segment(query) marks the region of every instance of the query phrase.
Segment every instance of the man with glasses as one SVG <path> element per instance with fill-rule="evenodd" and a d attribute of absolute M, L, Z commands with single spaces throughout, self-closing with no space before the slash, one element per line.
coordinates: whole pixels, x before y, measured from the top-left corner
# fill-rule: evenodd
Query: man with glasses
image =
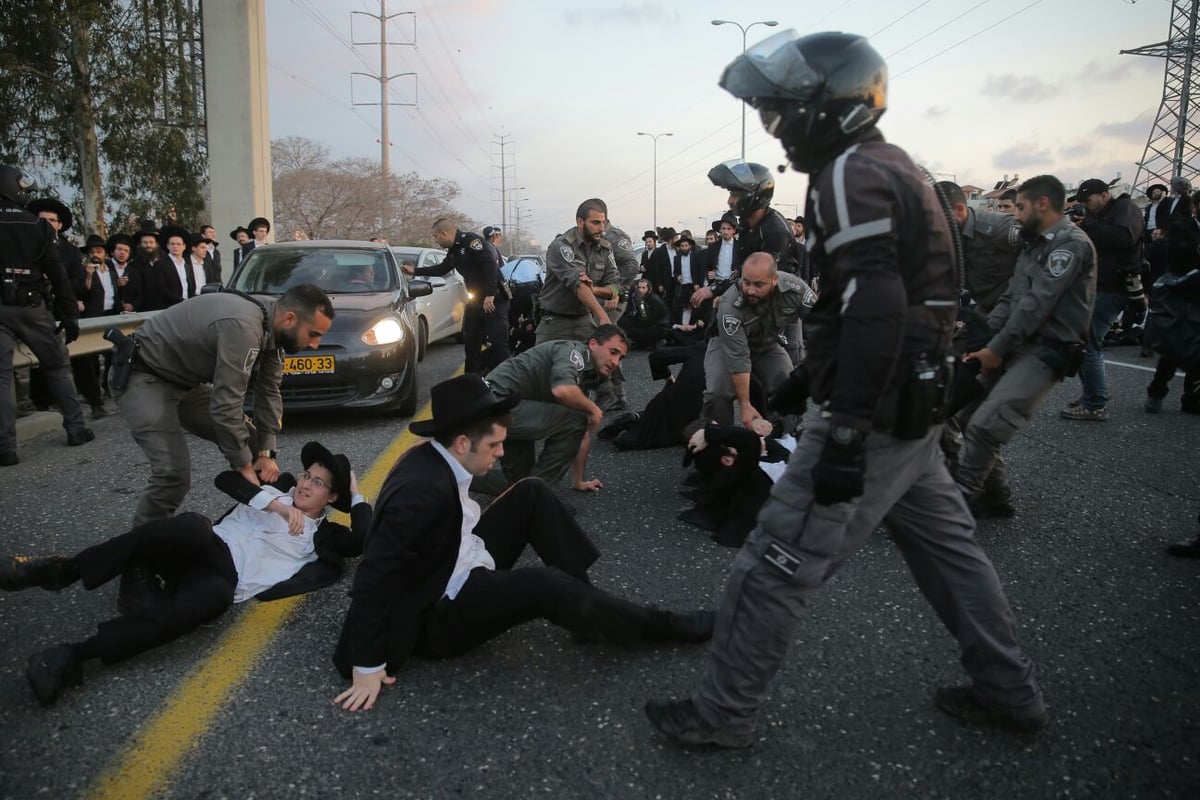
<path fill-rule="evenodd" d="M 147 602 L 123 610 L 117 618 L 100 623 L 96 634 L 77 643 L 63 643 L 37 653 L 29 659 L 26 674 L 38 702 L 45 707 L 54 704 L 62 689 L 82 683 L 82 663 L 97 658 L 110 665 L 171 641 L 220 616 L 232 605 L 252 598 L 272 600 L 313 591 L 335 583 L 341 575 L 345 558 L 359 556 L 373 511 L 360 492 L 347 456 L 333 453 L 317 442 L 308 442 L 301 451 L 302 472 L 295 478 L 285 472 L 274 485 L 257 485 L 233 469 L 216 476 L 216 486 L 239 502 L 214 525 L 205 515 L 189 513 L 148 523 L 71 556 L 34 557 L 12 556 L 0 559 L 0 589 L 12 591 L 35 587 L 57 592 L 78 581 L 88 590 L 96 589 L 135 565 L 152 573 L 161 585 Z M 350 529 L 328 518 L 328 506 L 351 515 Z"/>

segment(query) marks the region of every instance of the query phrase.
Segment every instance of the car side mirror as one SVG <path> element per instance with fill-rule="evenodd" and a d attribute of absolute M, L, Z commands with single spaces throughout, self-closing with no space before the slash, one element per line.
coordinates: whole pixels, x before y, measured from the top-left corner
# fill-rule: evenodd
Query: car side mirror
<path fill-rule="evenodd" d="M 415 279 L 408 282 L 408 295 L 409 299 L 413 299 L 430 295 L 433 291 L 433 287 L 429 281 L 420 279 Z"/>
<path fill-rule="evenodd" d="M 431 276 L 427 278 L 427 280 L 433 288 L 444 288 L 447 284 L 446 278 L 441 276 Z"/>
<path fill-rule="evenodd" d="M 212 294 L 221 292 L 223 289 L 223 284 L 219 282 L 209 283 L 202 286 L 199 293 L 202 294 Z"/>

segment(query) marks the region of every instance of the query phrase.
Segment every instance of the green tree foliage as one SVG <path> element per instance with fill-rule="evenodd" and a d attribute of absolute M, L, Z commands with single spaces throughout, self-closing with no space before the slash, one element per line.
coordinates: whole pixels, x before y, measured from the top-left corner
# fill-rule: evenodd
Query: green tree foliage
<path fill-rule="evenodd" d="M 106 232 L 109 227 L 130 229 L 140 217 L 149 216 L 194 227 L 203 213 L 207 166 L 200 135 L 203 121 L 200 86 L 192 58 L 200 20 L 183 0 L 0 0 L 0 159 L 22 165 L 48 185 L 58 185 L 77 212 L 79 233 Z"/>

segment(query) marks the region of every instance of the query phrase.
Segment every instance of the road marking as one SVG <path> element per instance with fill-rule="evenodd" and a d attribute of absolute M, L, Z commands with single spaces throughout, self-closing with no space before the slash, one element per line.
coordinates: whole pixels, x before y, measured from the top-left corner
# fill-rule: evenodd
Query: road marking
<path fill-rule="evenodd" d="M 142 726 L 114 763 L 99 776 L 85 795 L 94 800 L 135 800 L 159 795 L 167 788 L 172 777 L 195 747 L 218 713 L 249 676 L 279 632 L 301 604 L 304 595 L 270 602 L 253 602 L 214 646 L 211 653 L 171 695 L 163 709 Z M 360 490 L 366 497 L 375 497 L 392 465 L 401 454 L 421 440 L 406 429 L 383 451 L 360 481 Z M 413 419 L 431 418 L 431 404 L 426 404 Z"/>
<path fill-rule="evenodd" d="M 1124 367 L 1153 373 L 1157 369 L 1154 367 L 1150 367 L 1143 365 L 1121 362 L 1110 360 L 1106 360 L 1105 363 L 1110 365 Z"/>

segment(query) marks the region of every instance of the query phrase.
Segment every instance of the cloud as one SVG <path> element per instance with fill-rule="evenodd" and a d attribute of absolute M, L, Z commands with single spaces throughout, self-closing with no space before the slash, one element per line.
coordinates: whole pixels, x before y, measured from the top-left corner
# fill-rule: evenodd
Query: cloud
<path fill-rule="evenodd" d="M 1151 73 L 1159 74 L 1163 72 L 1163 59 L 1144 57 L 1131 57 L 1118 57 L 1110 61 L 1090 61 L 1081 67 L 1078 73 L 1073 77 L 1071 81 L 1081 81 L 1110 83 Z"/>
<path fill-rule="evenodd" d="M 997 169 L 1009 172 L 1029 172 L 1032 166 L 1053 164 L 1053 159 L 1050 153 L 1043 149 L 1033 149 L 1027 145 L 1016 145 L 997 153 L 993 158 L 993 166 Z"/>
<path fill-rule="evenodd" d="M 1144 143 L 1150 131 L 1153 121 L 1152 115 L 1148 112 L 1143 112 L 1129 121 L 1101 123 L 1094 130 L 1094 134 L 1133 143 Z"/>
<path fill-rule="evenodd" d="M 1062 86 L 1045 82 L 1036 77 L 1022 77 L 1011 74 L 990 75 L 986 78 L 983 91 L 994 98 L 1007 98 L 1019 101 L 1032 102 L 1048 99 L 1057 95 L 1064 91 Z"/>
<path fill-rule="evenodd" d="M 923 113 L 927 118 L 934 119 L 940 118 L 944 116 L 949 112 L 948 108 L 941 106 L 931 106 Z"/>
<path fill-rule="evenodd" d="M 680 22 L 678 10 L 668 10 L 659 3 L 624 3 L 608 8 L 601 12 L 574 10 L 565 11 L 564 17 L 569 24 L 573 26 L 617 23 L 623 27 L 627 25 L 655 25 Z"/>
<path fill-rule="evenodd" d="M 1086 141 L 1083 141 L 1064 146 L 1059 149 L 1059 157 L 1064 160 L 1079 159 L 1091 153 L 1093 148 L 1091 143 Z"/>

